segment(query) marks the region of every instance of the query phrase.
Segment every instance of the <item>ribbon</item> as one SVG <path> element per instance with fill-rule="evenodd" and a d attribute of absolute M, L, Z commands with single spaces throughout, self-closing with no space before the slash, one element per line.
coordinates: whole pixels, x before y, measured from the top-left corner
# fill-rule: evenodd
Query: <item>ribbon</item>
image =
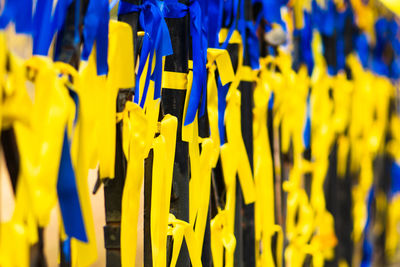
<path fill-rule="evenodd" d="M 59 201 L 65 232 L 69 239 L 72 237 L 84 242 L 88 242 L 83 215 L 77 185 L 77 178 L 73 164 L 71 154 L 71 139 L 68 135 L 68 129 L 66 128 L 64 132 L 62 149 L 57 185 L 57 190 Z M 79 88 L 78 73 L 70 66 L 62 63 L 58 63 L 54 66 L 63 74 L 69 75 L 74 78 L 74 84 Z M 75 117 L 73 121 L 73 126 L 76 126 L 79 110 L 79 97 L 75 91 L 69 90 L 69 94 L 74 101 L 75 107 Z M 67 82 L 68 75 L 63 77 L 65 82 Z"/>
<path fill-rule="evenodd" d="M 59 202 L 66 234 L 70 237 L 73 237 L 85 242 L 89 241 L 87 237 L 81 209 L 75 176 L 70 153 L 70 146 L 67 130 L 65 130 L 64 137 L 61 160 L 58 177 L 57 188 Z"/>
<path fill-rule="evenodd" d="M 117 98 L 119 88 L 132 88 L 134 85 L 134 72 L 132 31 L 130 26 L 126 23 L 114 21 L 110 21 L 109 27 L 110 31 L 109 36 L 109 48 L 108 59 L 109 71 L 107 77 L 102 76 L 98 77 L 92 77 L 93 82 L 99 82 L 100 86 L 97 88 L 96 97 L 98 97 L 99 104 L 97 116 L 101 117 L 102 123 L 98 124 L 97 134 L 98 142 L 94 144 L 98 147 L 100 166 L 99 164 L 100 178 L 114 178 L 115 172 L 115 150 L 116 130 L 115 123 L 116 109 L 115 105 Z"/>
<path fill-rule="evenodd" d="M 184 236 L 188 247 L 189 255 L 193 266 L 196 267 L 202 266 L 201 259 L 201 247 L 198 247 L 196 242 L 194 233 L 191 225 L 184 221 L 176 219 L 173 214 L 169 214 L 169 218 L 168 222 L 169 226 L 168 231 L 168 235 L 172 236 L 174 241 L 173 245 L 171 261 L 170 267 L 175 267 L 178 257 L 183 239 Z"/>
<path fill-rule="evenodd" d="M 138 6 L 124 1 L 121 1 L 119 5 L 118 14 L 121 15 L 134 12 L 140 12 L 139 19 L 140 24 L 145 32 L 143 43 L 140 55 L 138 72 L 136 78 L 136 85 L 140 85 L 139 89 L 136 90 L 134 98 L 134 103 L 139 103 L 142 108 L 144 107 L 150 81 L 150 80 L 154 81 L 154 99 L 160 98 L 161 93 L 162 71 L 162 57 L 172 54 L 172 47 L 167 26 L 164 20 L 164 17 L 159 7 L 150 1 L 146 1 L 143 5 Z M 146 64 L 147 68 L 146 77 L 143 85 L 139 83 Z M 152 71 L 153 64 L 152 64 L 154 55 L 156 56 L 154 70 Z"/>
<path fill-rule="evenodd" d="M 32 14 L 33 0 L 23 0 L 19 1 L 7 0 L 3 6 L 3 10 L 0 17 L 0 29 L 5 29 L 8 24 L 12 21 L 15 25 L 15 29 L 16 33 L 31 34 L 32 32 Z"/>
<path fill-rule="evenodd" d="M 106 75 L 108 72 L 107 57 L 108 59 L 108 32 L 109 14 L 109 10 L 108 1 L 106 0 L 96 1 L 98 0 L 90 0 L 89 2 L 84 20 L 83 36 L 84 40 L 81 57 L 83 60 L 87 61 L 92 50 L 95 40 L 96 42 L 97 75 Z"/>
<path fill-rule="evenodd" d="M 243 194 L 245 204 L 251 203 L 255 201 L 255 191 L 250 163 L 247 154 L 243 141 L 241 129 L 240 105 L 241 94 L 238 90 L 232 94 L 230 99 L 227 105 L 226 112 L 226 124 L 228 143 L 234 147 L 237 157 L 230 162 L 230 163 L 236 174 L 236 170 L 238 173 L 240 182 Z"/>
<path fill-rule="evenodd" d="M 221 147 L 221 160 L 226 191 L 226 200 L 225 209 L 219 212 L 215 218 L 211 222 L 211 247 L 215 266 L 222 266 L 223 252 L 221 244 L 226 248 L 225 253 L 225 267 L 234 267 L 234 253 L 236 244 L 236 240 L 234 235 L 235 215 L 236 191 L 236 170 L 234 164 L 231 163 L 235 161 L 235 156 L 233 152 L 233 148 L 231 144 L 227 143 Z"/>
<path fill-rule="evenodd" d="M 256 20 L 257 21 L 256 26 L 258 26 L 262 18 L 264 18 L 267 22 L 271 24 L 274 23 L 281 24 L 279 25 L 284 26 L 284 24 L 281 15 L 281 7 L 285 6 L 286 5 L 288 1 L 286 0 L 253 0 L 252 3 L 254 4 L 258 3 L 262 4 L 262 8 L 257 17 Z"/>
<path fill-rule="evenodd" d="M 311 120 L 310 115 L 311 117 L 310 104 L 310 97 L 307 98 L 306 115 L 304 128 L 303 135 L 303 140 L 304 146 L 306 149 L 310 148 L 311 132 Z"/>
<path fill-rule="evenodd" d="M 121 224 L 121 262 L 122 266 L 134 266 L 136 258 L 137 230 L 137 224 L 139 212 L 140 192 L 143 181 L 144 173 L 144 166 L 143 161 L 146 156 L 145 151 L 146 145 L 144 141 L 147 133 L 147 120 L 142 109 L 137 104 L 127 101 L 122 117 L 120 114 L 117 119 L 123 119 L 123 144 L 124 152 L 128 161 L 126 177 L 122 197 Z"/>
<path fill-rule="evenodd" d="M 38 0 L 36 4 L 35 12 L 33 18 L 33 54 L 47 56 L 49 48 L 51 44 L 54 34 L 58 31 L 63 27 L 66 15 L 67 10 L 69 6 L 72 2 L 72 0 L 58 0 L 55 8 L 54 13 L 52 13 L 53 5 L 53 1 L 43 0 Z"/>
<path fill-rule="evenodd" d="M 293 36 L 297 37 L 299 41 L 298 45 L 295 52 L 293 62 L 293 67 L 297 72 L 302 64 L 306 65 L 308 70 L 308 74 L 311 76 L 314 66 L 314 64 L 311 46 L 312 42 L 312 37 L 311 14 L 304 12 L 304 26 L 300 29 L 294 29 Z"/>
<path fill-rule="evenodd" d="M 200 109 L 199 115 L 202 116 L 205 110 L 205 105 L 200 106 L 200 102 L 205 104 L 206 96 L 206 83 L 205 85 L 206 77 L 206 47 L 204 47 L 204 34 L 202 30 L 202 24 L 201 9 L 199 4 L 196 0 L 190 1 L 188 6 L 172 0 L 173 1 L 166 1 L 163 9 L 164 17 L 169 18 L 183 18 L 188 12 L 190 16 L 190 34 L 192 38 L 193 64 L 193 83 L 190 91 L 190 95 L 184 122 L 184 126 L 191 124 L 195 119 L 198 110 Z"/>
<path fill-rule="evenodd" d="M 233 257 L 236 245 L 236 241 L 235 237 L 232 232 L 229 231 L 228 225 L 227 210 L 222 210 L 224 211 L 219 211 L 217 215 L 211 220 L 211 248 L 213 260 L 213 265 L 216 267 L 223 267 L 223 256 L 224 258 L 223 252 L 225 248 L 226 258 L 226 262 L 225 266 L 233 266 Z"/>
<path fill-rule="evenodd" d="M 167 251 L 167 239 L 169 219 L 170 202 L 172 186 L 174 161 L 175 157 L 177 126 L 178 123 L 177 118 L 169 114 L 167 114 L 161 122 L 160 129 L 160 135 L 153 140 L 153 148 L 154 156 L 152 181 L 150 225 L 151 233 L 152 257 L 154 266 L 166 267 Z M 174 251 L 176 248 L 178 255 L 179 253 L 174 240 Z"/>
<path fill-rule="evenodd" d="M 384 5 L 399 16 L 400 16 L 400 4 L 395 0 L 380 0 Z"/>
<path fill-rule="evenodd" d="M 371 224 L 372 214 L 372 202 L 375 197 L 375 190 L 371 189 L 368 196 L 367 205 L 368 209 L 367 214 L 367 219 L 365 224 L 364 233 L 364 240 L 362 246 L 362 255 L 361 266 L 371 266 L 372 264 L 373 246 L 373 242 L 370 240 L 369 235 Z"/>
<path fill-rule="evenodd" d="M 0 61 L 4 64 L 1 70 L 2 74 L 7 76 L 6 80 L 1 80 L 2 86 L 0 100 L 1 98 L 0 125 L 3 130 L 13 125 L 16 136 L 20 163 L 19 168 L 18 181 L 15 194 L 15 203 L 11 219 L 8 221 L 2 221 L 0 225 L 0 264 L 2 266 L 25 266 L 29 265 L 30 247 L 38 241 L 36 209 L 32 209 L 35 198 L 33 194 L 33 188 L 30 184 L 31 167 L 32 159 L 36 159 L 36 155 L 32 156 L 32 138 L 37 136 L 32 135 L 32 114 L 35 108 L 27 93 L 25 74 L 26 74 L 26 69 L 22 61 L 11 54 L 8 54 L 8 70 L 5 69 L 6 49 L 4 35 L 1 35 L 0 44 L 2 56 L 0 56 Z M 49 149 L 53 149 L 52 142 Z"/>
<path fill-rule="evenodd" d="M 228 14 L 223 25 L 224 27 L 228 27 L 230 24 L 230 26 L 225 39 L 221 40 L 221 36 L 219 42 L 223 44 L 219 48 L 226 49 L 237 26 L 237 10 L 239 6 L 239 0 L 231 0 L 229 1 L 224 1 L 224 14 Z M 232 18 L 233 16 L 233 20 L 232 22 Z"/>
<path fill-rule="evenodd" d="M 234 73 L 232 65 L 230 59 L 229 55 L 226 50 L 209 48 L 207 53 L 208 61 L 207 65 L 208 69 L 207 100 L 207 106 L 208 114 L 210 125 L 211 139 L 212 139 L 216 150 L 213 154 L 212 161 L 213 162 L 212 166 L 216 165 L 218 159 L 220 143 L 221 144 L 225 143 L 220 141 L 222 134 L 224 140 L 225 138 L 225 134 L 220 132 L 220 129 L 224 129 L 224 117 L 220 117 L 221 113 L 219 110 L 221 102 L 225 103 L 225 99 L 227 91 L 220 100 L 221 89 L 220 91 L 216 83 L 215 74 L 217 67 L 220 75 L 218 82 L 222 84 L 228 88 L 228 83 L 234 80 Z"/>
<path fill-rule="evenodd" d="M 212 0 L 208 0 L 210 1 L 204 1 L 207 3 L 208 27 L 207 35 L 208 43 L 208 47 L 213 48 L 217 48 L 219 47 L 218 38 L 218 34 L 222 26 L 222 14 L 224 1 Z"/>
<path fill-rule="evenodd" d="M 272 228 L 275 223 L 274 208 L 274 193 L 272 157 L 267 128 L 267 111 L 268 99 L 270 95 L 268 84 L 259 79 L 254 92 L 254 101 L 255 105 L 253 109 L 253 133 L 254 155 L 254 181 L 256 190 L 255 213 L 254 223 L 255 223 L 256 256 L 257 266 L 273 266 L 274 264 L 271 249 Z"/>

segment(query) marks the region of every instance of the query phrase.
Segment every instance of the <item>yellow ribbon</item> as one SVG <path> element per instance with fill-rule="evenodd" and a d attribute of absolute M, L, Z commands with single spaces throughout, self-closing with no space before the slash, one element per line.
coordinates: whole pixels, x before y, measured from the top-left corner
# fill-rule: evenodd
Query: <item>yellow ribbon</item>
<path fill-rule="evenodd" d="M 260 77 L 256 79 L 257 83 L 254 93 L 253 126 L 254 162 L 254 179 L 257 196 L 255 203 L 255 234 L 256 262 L 257 266 L 275 266 L 271 249 L 272 243 L 272 239 L 274 232 L 278 231 L 278 246 L 276 250 L 276 258 L 278 262 L 277 266 L 282 266 L 282 257 L 283 235 L 280 226 L 275 224 L 274 200 L 273 165 L 267 127 L 267 123 L 268 101 L 271 96 L 271 89 L 265 77 L 268 74 L 267 65 L 270 61 L 270 58 L 261 61 L 262 68 L 260 72 Z"/>
<path fill-rule="evenodd" d="M 71 77 L 73 82 L 72 87 L 79 96 L 78 116 L 77 124 L 73 133 L 71 149 L 71 157 L 75 172 L 75 177 L 79 196 L 80 204 L 83 216 L 88 242 L 82 242 L 73 238 L 71 240 L 71 261 L 73 266 L 86 266 L 94 263 L 97 258 L 97 247 L 92 210 L 89 193 L 88 179 L 92 149 L 92 147 L 85 145 L 90 143 L 91 132 L 87 129 L 90 127 L 91 123 L 87 114 L 90 107 L 90 100 L 86 98 L 88 95 L 83 92 L 87 88 L 83 88 L 81 82 L 79 73 L 71 66 L 62 62 L 58 62 L 53 65 L 59 73 L 63 75 L 62 78 L 67 82 L 69 81 L 69 77 Z M 69 128 L 72 129 L 72 120 Z"/>
<path fill-rule="evenodd" d="M 124 145 L 125 151 L 130 153 L 126 157 L 128 160 L 127 170 L 122 198 L 121 223 L 121 262 L 122 266 L 134 266 L 136 257 L 137 227 L 138 216 L 139 212 L 140 192 L 143 181 L 144 173 L 144 166 L 145 150 L 146 146 L 145 141 L 145 137 L 147 133 L 147 119 L 142 109 L 135 103 L 128 101 L 126 104 L 125 109 L 128 114 L 123 116 L 124 120 L 124 126 L 130 125 L 130 131 L 124 131 L 123 138 L 123 142 L 130 145 Z"/>
<path fill-rule="evenodd" d="M 398 1 L 394 0 L 380 0 L 384 5 L 399 16 L 400 16 L 400 3 Z"/>
<path fill-rule="evenodd" d="M 228 52 L 225 50 L 220 49 L 208 48 L 207 53 L 207 58 L 208 62 L 207 65 L 208 71 L 207 94 L 207 109 L 210 127 L 210 137 L 214 143 L 214 147 L 211 160 L 213 168 L 217 163 L 219 154 L 220 146 L 220 141 L 218 123 L 218 90 L 215 77 L 215 72 L 217 68 L 219 72 L 221 80 L 222 86 L 229 82 L 233 81 L 234 77 L 234 73 Z"/>
<path fill-rule="evenodd" d="M 235 237 L 232 232 L 229 231 L 227 225 L 228 225 L 227 210 L 222 210 L 224 211 L 219 211 L 217 215 L 211 220 L 211 247 L 213 262 L 214 267 L 223 267 L 223 254 L 224 248 L 227 256 L 226 259 L 226 266 L 233 266 L 233 257 L 236 245 L 236 241 Z"/>
<path fill-rule="evenodd" d="M 169 226 L 168 231 L 168 235 L 171 235 L 173 238 L 173 247 L 170 267 L 175 267 L 178 257 L 183 239 L 184 236 L 185 238 L 188 249 L 191 261 L 191 264 L 195 267 L 202 267 L 201 258 L 201 247 L 197 246 L 196 238 L 192 228 L 192 225 L 184 221 L 176 219 L 173 214 L 169 214 L 169 218 L 168 222 Z"/>
<path fill-rule="evenodd" d="M 105 86 L 98 88 L 98 92 L 100 100 L 103 105 L 101 108 L 99 116 L 103 122 L 99 126 L 100 128 L 98 133 L 99 137 L 99 145 L 100 171 L 100 178 L 114 178 L 115 164 L 115 151 L 116 129 L 115 125 L 116 109 L 116 102 L 119 88 L 131 88 L 135 85 L 134 78 L 134 72 L 132 31 L 130 27 L 127 23 L 119 22 L 111 20 L 109 24 L 109 50 L 108 59 L 109 71 Z"/>
<path fill-rule="evenodd" d="M 152 248 L 153 266 L 159 266 L 161 267 L 166 266 L 167 253 L 166 255 L 167 240 L 168 222 L 170 204 L 170 199 L 172 186 L 173 170 L 175 156 L 175 152 L 177 125 L 177 118 L 168 114 L 162 119 L 160 134 L 153 142 L 154 159 L 153 166 L 151 202 L 151 212 L 150 216 L 151 220 L 151 240 Z"/>

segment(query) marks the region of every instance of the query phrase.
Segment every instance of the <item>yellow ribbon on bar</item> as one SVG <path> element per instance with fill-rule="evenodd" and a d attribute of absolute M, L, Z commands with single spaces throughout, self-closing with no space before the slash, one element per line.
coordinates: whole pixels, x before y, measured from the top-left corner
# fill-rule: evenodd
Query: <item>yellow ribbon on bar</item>
<path fill-rule="evenodd" d="M 201 247 L 197 246 L 196 238 L 192 228 L 192 225 L 184 221 L 176 219 L 173 214 L 169 214 L 169 218 L 168 222 L 169 226 L 168 231 L 168 235 L 171 235 L 173 238 L 173 245 L 171 261 L 170 267 L 175 267 L 179 254 L 181 245 L 184 237 L 187 245 L 192 266 L 197 267 L 202 267 L 201 256 Z"/>
<path fill-rule="evenodd" d="M 153 144 L 154 157 L 152 181 L 150 225 L 152 250 L 153 266 L 166 266 L 167 252 L 166 254 L 167 243 L 168 221 L 169 215 L 171 191 L 172 187 L 173 171 L 175 156 L 175 151 L 177 131 L 177 118 L 169 114 L 167 114 L 163 119 L 161 123 L 160 135 L 154 139 Z"/>
<path fill-rule="evenodd" d="M 114 178 L 115 166 L 115 151 L 116 129 L 115 125 L 116 109 L 116 102 L 119 88 L 131 88 L 135 86 L 134 77 L 134 72 L 132 31 L 130 27 L 127 23 L 119 22 L 111 20 L 109 24 L 109 48 L 108 59 L 109 71 L 106 82 L 106 86 L 98 89 L 99 96 L 103 105 L 100 111 L 102 122 L 99 131 L 99 144 L 101 144 L 99 148 L 100 166 L 100 178 Z"/>
<path fill-rule="evenodd" d="M 187 90 L 187 75 L 186 73 L 172 72 L 168 71 L 164 71 L 163 73 L 162 88 L 172 89 L 181 90 Z"/>
<path fill-rule="evenodd" d="M 146 157 L 145 150 L 146 146 L 145 139 L 147 132 L 147 119 L 142 109 L 135 103 L 127 101 L 123 114 L 118 116 L 123 122 L 124 131 L 123 132 L 124 153 L 128 153 L 126 156 L 128 162 L 124 188 L 122 196 L 121 225 L 121 262 L 122 266 L 134 266 L 136 257 L 137 229 L 137 225 L 139 212 L 140 192 L 143 181 L 144 173 L 144 158 Z"/>
<path fill-rule="evenodd" d="M 275 218 L 273 170 L 273 165 L 268 133 L 267 126 L 268 101 L 271 96 L 272 91 L 266 78 L 269 71 L 266 66 L 271 62 L 272 58 L 262 59 L 260 74 L 256 81 L 257 83 L 254 92 L 253 125 L 254 161 L 254 180 L 257 196 L 255 203 L 255 219 L 254 217 L 255 228 L 256 266 L 275 266 L 271 249 L 273 233 L 278 232 L 278 242 L 276 252 L 277 266 L 282 266 L 282 255 L 283 237 L 282 230 L 279 225 L 275 225 Z"/>
<path fill-rule="evenodd" d="M 400 16 L 400 5 L 399 1 L 395 0 L 380 0 L 383 4 L 393 12 L 399 16 Z"/>
<path fill-rule="evenodd" d="M 220 146 L 220 140 L 218 124 L 218 90 L 216 81 L 215 74 L 216 69 L 218 69 L 221 80 L 222 86 L 234 80 L 234 73 L 232 65 L 228 52 L 225 50 L 212 48 L 208 48 L 207 53 L 207 66 L 208 70 L 207 93 L 207 109 L 210 127 L 210 136 L 214 143 L 214 147 L 211 160 L 212 162 L 212 166 L 215 167 L 217 163 L 219 154 Z"/>

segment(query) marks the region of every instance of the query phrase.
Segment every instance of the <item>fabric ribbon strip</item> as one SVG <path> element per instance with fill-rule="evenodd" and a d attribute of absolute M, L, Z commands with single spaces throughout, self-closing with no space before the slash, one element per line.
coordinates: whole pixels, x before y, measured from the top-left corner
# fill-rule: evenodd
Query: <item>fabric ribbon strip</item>
<path fill-rule="evenodd" d="M 144 172 L 144 167 L 145 149 L 146 145 L 144 142 L 147 131 L 147 122 L 146 117 L 142 109 L 135 103 L 127 101 L 124 112 L 117 115 L 117 120 L 123 120 L 123 142 L 124 152 L 128 162 L 127 170 L 122 198 L 121 223 L 121 262 L 122 266 L 134 266 L 136 258 L 137 226 L 139 211 L 140 190 L 143 182 Z"/>
<path fill-rule="evenodd" d="M 206 47 L 204 47 L 204 34 L 202 31 L 202 22 L 201 11 L 199 3 L 195 0 L 190 1 L 189 5 L 187 6 L 174 0 L 170 0 L 165 2 L 162 10 L 165 18 L 183 18 L 188 12 L 190 16 L 190 34 L 192 38 L 193 64 L 193 81 L 190 93 L 189 101 L 184 121 L 184 125 L 189 125 L 194 121 L 198 110 L 200 110 L 199 115 L 202 116 L 205 110 L 205 104 L 200 108 L 200 102 L 205 103 L 206 97 Z"/>
<path fill-rule="evenodd" d="M 274 258 L 271 250 L 273 233 L 278 232 L 278 241 L 276 252 L 277 266 L 282 266 L 282 257 L 283 235 L 282 230 L 279 225 L 275 225 L 274 200 L 274 193 L 273 164 L 266 121 L 267 121 L 268 104 L 269 100 L 272 96 L 272 91 L 265 76 L 268 74 L 267 65 L 263 65 L 254 93 L 253 125 L 254 153 L 254 180 L 257 193 L 257 198 L 255 204 L 255 222 L 256 258 L 257 266 L 274 266 Z"/>
<path fill-rule="evenodd" d="M 170 267 L 175 267 L 178 257 L 183 239 L 184 236 L 188 247 L 189 255 L 191 260 L 191 264 L 195 267 L 202 267 L 201 256 L 201 247 L 197 246 L 196 238 L 192 228 L 192 225 L 184 221 L 176 219 L 173 214 L 169 214 L 168 225 L 169 223 L 168 234 L 173 237 L 173 245 L 171 261 Z"/>
<path fill-rule="evenodd" d="M 83 60 L 87 61 L 91 52 L 95 40 L 96 42 L 97 75 L 106 75 L 108 72 L 107 57 L 108 59 L 108 26 L 109 18 L 108 1 L 106 0 L 96 1 L 98 0 L 90 0 L 88 6 L 84 20 L 83 36 L 84 40 L 81 57 Z"/>
<path fill-rule="evenodd" d="M 177 118 L 168 114 L 167 114 L 160 123 L 160 135 L 154 139 L 153 144 L 154 159 L 153 166 L 151 201 L 151 212 L 150 216 L 151 220 L 150 224 L 153 265 L 162 267 L 166 266 L 167 252 L 167 235 L 169 220 L 170 201 L 172 186 L 173 169 L 175 157 L 175 150 L 177 131 Z M 175 241 L 174 243 L 174 250 L 175 248 Z"/>
<path fill-rule="evenodd" d="M 158 6 L 151 1 L 147 1 L 142 5 L 138 6 L 124 1 L 121 1 L 119 5 L 118 14 L 121 15 L 134 12 L 140 12 L 139 19 L 140 24 L 145 32 L 142 48 L 140 54 L 138 72 L 136 76 L 136 83 L 137 89 L 134 98 L 134 102 L 140 104 L 143 109 L 146 99 L 150 80 L 154 81 L 154 99 L 159 99 L 161 94 L 162 70 L 163 65 L 162 61 L 162 57 L 172 54 L 172 48 L 168 30 L 163 14 Z M 143 72 L 146 65 L 147 65 L 146 79 L 143 86 L 138 87 Z M 152 72 L 153 66 L 153 59 L 155 55 L 155 62 L 154 69 Z"/>

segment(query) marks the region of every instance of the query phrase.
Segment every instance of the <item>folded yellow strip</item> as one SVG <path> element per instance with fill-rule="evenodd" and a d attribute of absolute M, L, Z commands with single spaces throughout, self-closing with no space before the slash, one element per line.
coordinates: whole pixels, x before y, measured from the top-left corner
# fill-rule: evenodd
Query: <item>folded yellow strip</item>
<path fill-rule="evenodd" d="M 167 238 L 171 191 L 172 187 L 173 171 L 175 156 L 175 151 L 177 131 L 177 118 L 169 114 L 167 114 L 163 119 L 161 123 L 160 135 L 153 140 L 153 149 L 154 155 L 152 181 L 150 225 L 152 250 L 153 266 L 158 266 L 162 267 L 166 266 L 167 252 L 166 253 L 167 243 Z"/>

